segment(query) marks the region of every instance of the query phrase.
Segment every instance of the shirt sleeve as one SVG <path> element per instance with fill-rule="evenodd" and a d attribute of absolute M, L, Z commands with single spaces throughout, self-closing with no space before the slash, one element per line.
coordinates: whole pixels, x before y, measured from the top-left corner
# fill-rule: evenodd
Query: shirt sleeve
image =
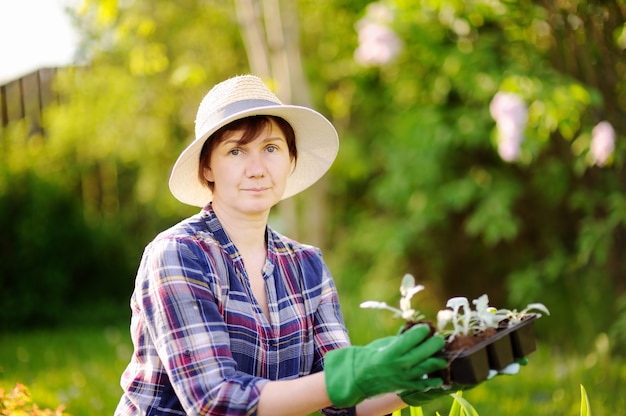
<path fill-rule="evenodd" d="M 187 238 L 166 238 L 152 243 L 142 271 L 141 305 L 152 341 L 171 384 L 187 414 L 211 414 L 246 415 L 254 413 L 260 396 L 260 389 L 267 380 L 239 372 L 231 354 L 228 330 L 222 318 L 215 294 L 219 289 L 219 279 L 215 278 L 219 261 L 210 261 L 212 249 L 216 258 L 221 258 L 222 254 L 218 247 L 202 249 L 197 241 Z"/>
<path fill-rule="evenodd" d="M 350 345 L 347 328 L 346 328 L 340 306 L 338 294 L 334 281 L 326 265 L 321 259 L 321 253 L 319 253 L 322 282 L 321 297 L 314 316 L 314 331 L 316 350 L 316 357 L 313 372 L 323 370 L 323 356 L 329 351 L 338 348 L 346 347 Z"/>
<path fill-rule="evenodd" d="M 318 250 L 318 258 L 319 262 L 316 267 L 320 268 L 322 280 L 322 290 L 320 300 L 314 316 L 314 333 L 316 349 L 313 372 L 323 371 L 324 367 L 323 362 L 323 358 L 327 351 L 339 348 L 350 346 L 350 341 L 341 310 L 337 289 L 331 274 L 322 257 L 321 251 Z M 352 416 L 356 414 L 355 407 L 345 408 L 327 407 L 329 408 L 320 409 L 320 413 L 326 416 Z"/>

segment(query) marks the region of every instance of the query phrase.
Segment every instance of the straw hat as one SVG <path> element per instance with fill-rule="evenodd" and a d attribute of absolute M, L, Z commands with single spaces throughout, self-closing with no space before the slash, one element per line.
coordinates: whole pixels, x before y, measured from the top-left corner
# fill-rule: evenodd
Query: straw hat
<path fill-rule="evenodd" d="M 179 156 L 172 170 L 169 182 L 170 191 L 180 201 L 190 205 L 203 207 L 212 200 L 212 192 L 199 181 L 198 174 L 200 153 L 206 139 L 223 126 L 238 119 L 255 115 L 269 115 L 281 117 L 291 125 L 295 133 L 298 156 L 296 167 L 288 178 L 282 199 L 295 195 L 312 185 L 324 175 L 333 163 L 338 151 L 338 136 L 334 127 L 324 116 L 310 108 L 283 104 L 258 77 L 251 75 L 244 75 L 231 78 L 214 86 L 203 99 L 199 107 L 195 123 L 195 139 Z"/>

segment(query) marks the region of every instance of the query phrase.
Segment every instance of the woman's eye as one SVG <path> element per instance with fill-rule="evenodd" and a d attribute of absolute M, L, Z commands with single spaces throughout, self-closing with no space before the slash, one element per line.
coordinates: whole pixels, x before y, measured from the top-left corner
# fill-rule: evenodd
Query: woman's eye
<path fill-rule="evenodd" d="M 278 147 L 274 145 L 271 145 L 267 147 L 267 151 L 271 153 L 272 152 L 274 152 L 278 150 Z"/>
<path fill-rule="evenodd" d="M 239 155 L 241 151 L 239 150 L 241 149 L 231 149 L 229 153 L 234 156 L 235 156 Z"/>

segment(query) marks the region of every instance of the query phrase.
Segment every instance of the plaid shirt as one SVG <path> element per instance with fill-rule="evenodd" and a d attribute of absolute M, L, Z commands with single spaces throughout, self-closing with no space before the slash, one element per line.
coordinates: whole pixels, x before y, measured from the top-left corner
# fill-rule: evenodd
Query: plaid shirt
<path fill-rule="evenodd" d="M 131 299 L 131 335 L 134 346 L 133 356 L 121 379 L 124 392 L 115 415 L 256 415 L 261 387 L 270 380 L 293 379 L 323 370 L 323 356 L 327 351 L 350 344 L 339 306 L 335 285 L 318 249 L 295 242 L 267 228 L 267 259 L 263 270 L 271 322 L 267 321 L 252 293 L 241 257 L 209 205 L 200 212 L 159 235 L 146 247 L 136 279 L 135 289 Z M 350 415 L 355 410 L 327 408 L 320 411 L 328 415 Z"/>

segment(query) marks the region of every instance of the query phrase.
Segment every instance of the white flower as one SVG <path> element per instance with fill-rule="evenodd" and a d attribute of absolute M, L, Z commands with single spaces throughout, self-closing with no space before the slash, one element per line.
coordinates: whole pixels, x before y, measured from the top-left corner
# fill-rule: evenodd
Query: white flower
<path fill-rule="evenodd" d="M 590 153 L 593 160 L 593 163 L 599 166 L 604 166 L 610 156 L 614 152 L 615 146 L 615 131 L 610 123 L 606 121 L 602 121 L 595 126 L 592 130 L 592 138 L 590 146 Z"/>
<path fill-rule="evenodd" d="M 519 159 L 521 144 L 524 139 L 524 132 L 528 118 L 528 108 L 520 96 L 514 93 L 498 92 L 493 98 L 490 104 L 490 113 L 496 122 L 496 126 L 498 133 L 498 152 L 503 160 L 510 162 Z"/>

